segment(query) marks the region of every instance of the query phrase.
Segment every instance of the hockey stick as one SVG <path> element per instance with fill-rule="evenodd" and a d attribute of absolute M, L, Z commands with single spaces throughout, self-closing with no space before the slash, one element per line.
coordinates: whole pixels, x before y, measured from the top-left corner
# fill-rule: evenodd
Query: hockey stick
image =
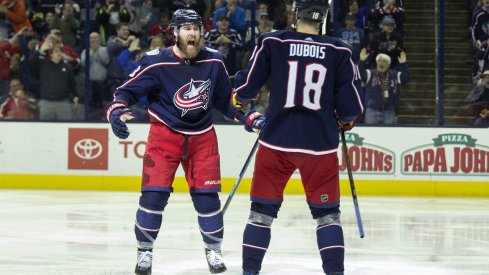
<path fill-rule="evenodd" d="M 257 138 L 253 146 L 239 175 L 230 193 L 222 210 L 222 214 L 224 215 L 239 185 L 250 162 L 258 147 L 259 142 L 259 138 Z"/>
<path fill-rule="evenodd" d="M 340 129 L 341 138 L 343 150 L 343 154 L 345 158 L 349 178 L 350 186 L 352 194 L 355 210 L 356 217 L 359 230 L 360 238 L 364 238 L 364 232 L 359 207 L 355 188 L 354 183 L 351 167 L 348 151 L 348 148 L 346 144 L 345 133 L 344 129 Z"/>

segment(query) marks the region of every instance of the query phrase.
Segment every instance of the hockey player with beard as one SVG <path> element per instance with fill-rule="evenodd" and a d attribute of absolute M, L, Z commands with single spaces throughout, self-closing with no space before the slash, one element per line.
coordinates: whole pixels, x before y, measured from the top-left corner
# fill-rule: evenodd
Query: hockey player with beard
<path fill-rule="evenodd" d="M 235 78 L 236 92 L 233 96 L 233 104 L 239 109 L 255 97 L 263 84 L 270 80 L 270 93 L 265 125 L 260 133 L 251 190 L 251 206 L 249 218 L 244 231 L 242 249 L 243 265 L 243 274 L 250 275 L 258 274 L 262 267 L 262 262 L 270 243 L 272 222 L 277 216 L 283 200 L 283 192 L 289 179 L 295 171 L 299 170 L 312 217 L 317 223 L 316 234 L 319 253 L 321 257 L 323 271 L 329 275 L 342 275 L 344 270 L 344 241 L 340 218 L 339 172 L 337 150 L 339 143 L 339 127 L 348 130 L 352 128 L 355 120 L 363 111 L 363 93 L 355 58 L 351 46 L 336 38 L 319 35 L 319 26 L 326 16 L 329 6 L 328 0 L 296 0 L 294 9 L 297 31 L 278 31 L 261 35 L 246 70 L 238 72 Z"/>
<path fill-rule="evenodd" d="M 211 273 L 220 273 L 227 270 L 222 258 L 220 245 L 223 237 L 223 220 L 218 193 L 221 189 L 220 162 L 216 134 L 212 123 L 211 110 L 213 105 L 230 119 L 235 119 L 237 114 L 230 104 L 231 84 L 221 55 L 216 51 L 203 48 L 203 27 L 201 17 L 192 9 L 178 9 L 172 16 L 171 23 L 177 43 L 172 47 L 156 49 L 146 53 L 140 62 L 140 66 L 133 71 L 122 85 L 115 90 L 113 102 L 108 105 L 107 118 L 115 135 L 123 140 L 129 136 L 129 131 L 125 121 L 134 117 L 129 107 L 143 97 L 147 96 L 151 124 L 144 157 L 141 194 L 136 215 L 135 232 L 138 250 L 136 270 L 136 274 L 151 274 L 152 267 L 153 245 L 161 227 L 163 213 L 169 199 L 176 170 L 182 164 L 195 210 L 197 211 L 199 228 L 205 245 L 205 254 Z"/>

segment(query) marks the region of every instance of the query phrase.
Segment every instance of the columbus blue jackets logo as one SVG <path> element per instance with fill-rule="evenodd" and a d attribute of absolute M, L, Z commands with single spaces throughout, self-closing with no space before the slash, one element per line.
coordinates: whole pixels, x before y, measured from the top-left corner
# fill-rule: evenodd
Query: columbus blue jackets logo
<path fill-rule="evenodd" d="M 194 110 L 200 108 L 206 110 L 208 106 L 209 98 L 210 86 L 211 82 L 210 79 L 205 81 L 195 80 L 191 79 L 191 82 L 184 85 L 176 92 L 173 100 L 176 107 L 182 110 L 181 118 L 190 110 Z"/>

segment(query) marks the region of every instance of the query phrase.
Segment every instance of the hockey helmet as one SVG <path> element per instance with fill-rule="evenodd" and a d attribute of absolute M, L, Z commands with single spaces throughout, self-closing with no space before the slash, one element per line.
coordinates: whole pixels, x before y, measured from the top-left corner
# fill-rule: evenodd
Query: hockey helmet
<path fill-rule="evenodd" d="M 295 0 L 294 3 L 295 7 L 293 8 L 298 12 L 299 18 L 303 20 L 307 20 L 317 22 L 322 22 L 326 16 L 328 12 L 329 6 L 329 0 Z"/>
<path fill-rule="evenodd" d="M 192 9 L 179 9 L 174 12 L 170 22 L 171 27 L 175 30 L 174 31 L 178 32 L 180 26 L 190 24 L 198 24 L 201 31 L 201 35 L 203 32 L 203 25 L 201 16 L 194 10 Z"/>

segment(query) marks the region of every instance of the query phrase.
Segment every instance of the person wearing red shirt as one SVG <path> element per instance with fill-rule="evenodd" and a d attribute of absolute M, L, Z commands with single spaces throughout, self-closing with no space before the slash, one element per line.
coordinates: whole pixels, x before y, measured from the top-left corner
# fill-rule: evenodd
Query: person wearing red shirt
<path fill-rule="evenodd" d="M 31 97 L 27 95 L 22 84 L 19 79 L 12 79 L 10 82 L 10 92 L 8 97 L 0 106 L 0 119 L 8 119 L 27 120 L 31 120 L 35 118 L 36 110 L 37 109 L 35 100 Z"/>

